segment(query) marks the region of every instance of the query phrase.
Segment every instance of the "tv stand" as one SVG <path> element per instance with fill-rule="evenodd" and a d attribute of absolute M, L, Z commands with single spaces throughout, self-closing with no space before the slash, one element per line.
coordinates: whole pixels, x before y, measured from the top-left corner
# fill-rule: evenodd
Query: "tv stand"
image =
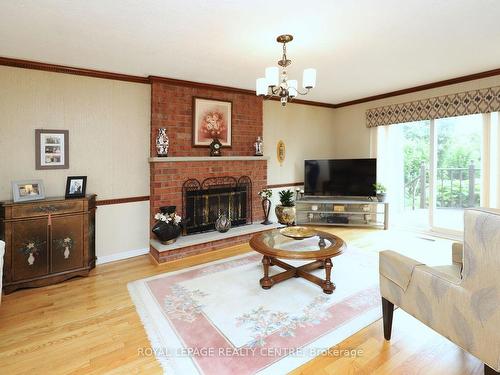
<path fill-rule="evenodd" d="M 379 202 L 369 198 L 315 197 L 305 197 L 296 201 L 296 221 L 298 225 L 323 225 L 344 226 L 371 227 L 382 228 L 387 230 L 389 226 L 389 203 L 385 202 Z"/>

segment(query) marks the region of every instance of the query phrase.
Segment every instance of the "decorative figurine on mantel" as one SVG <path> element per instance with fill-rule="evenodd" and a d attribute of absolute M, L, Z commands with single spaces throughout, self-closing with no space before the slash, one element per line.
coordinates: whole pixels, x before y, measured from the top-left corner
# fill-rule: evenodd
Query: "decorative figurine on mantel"
<path fill-rule="evenodd" d="M 263 156 L 263 141 L 261 137 L 259 136 L 258 136 L 255 143 L 254 144 L 255 152 L 255 156 Z"/>
<path fill-rule="evenodd" d="M 218 138 L 214 138 L 210 145 L 209 144 L 210 150 L 210 156 L 221 156 L 221 153 L 222 145 Z"/>
<path fill-rule="evenodd" d="M 158 134 L 156 138 L 156 142 L 157 156 L 160 157 L 167 157 L 168 153 L 169 145 L 169 139 L 166 133 L 166 128 L 159 128 L 158 130 Z"/>

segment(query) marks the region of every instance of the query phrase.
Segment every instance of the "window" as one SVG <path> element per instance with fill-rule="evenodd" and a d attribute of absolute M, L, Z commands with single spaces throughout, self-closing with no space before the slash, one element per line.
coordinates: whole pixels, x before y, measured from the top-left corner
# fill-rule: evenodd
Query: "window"
<path fill-rule="evenodd" d="M 376 134 L 379 181 L 387 185 L 394 221 L 399 225 L 420 229 L 427 228 L 441 232 L 458 233 L 463 230 L 463 210 L 472 207 L 498 207 L 500 203 L 500 149 L 500 119 L 498 113 L 462 116 L 377 127 Z"/>

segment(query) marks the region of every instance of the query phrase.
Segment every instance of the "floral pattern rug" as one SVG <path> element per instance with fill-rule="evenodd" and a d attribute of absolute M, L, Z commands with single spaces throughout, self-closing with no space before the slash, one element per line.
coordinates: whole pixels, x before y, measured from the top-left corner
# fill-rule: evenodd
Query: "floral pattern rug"
<path fill-rule="evenodd" d="M 260 287 L 259 280 L 262 276 L 261 256 L 257 252 L 210 263 L 133 282 L 128 285 L 129 291 L 151 343 L 151 348 L 145 348 L 145 352 L 154 354 L 167 374 L 240 374 L 284 374 L 317 356 L 381 317 L 380 298 L 378 286 L 378 255 L 349 247 L 343 254 L 333 259 L 332 279 L 337 287 L 333 294 L 326 296 L 318 286 L 300 278 L 293 278 L 265 290 Z M 283 271 L 274 265 L 271 269 L 271 274 Z M 324 278 L 324 270 L 316 270 L 315 274 Z M 304 262 L 290 261 L 295 266 Z"/>

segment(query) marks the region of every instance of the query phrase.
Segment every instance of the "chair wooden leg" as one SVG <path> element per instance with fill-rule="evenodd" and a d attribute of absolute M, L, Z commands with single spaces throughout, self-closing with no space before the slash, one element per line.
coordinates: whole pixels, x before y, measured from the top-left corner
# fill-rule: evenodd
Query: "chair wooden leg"
<path fill-rule="evenodd" d="M 489 365 L 484 364 L 484 375 L 500 375 L 500 372 L 498 372 L 488 366 Z"/>
<path fill-rule="evenodd" d="M 394 304 L 382 297 L 382 305 L 383 319 L 384 333 L 384 337 L 387 341 L 391 339 L 392 325 L 394 308 Z"/>

